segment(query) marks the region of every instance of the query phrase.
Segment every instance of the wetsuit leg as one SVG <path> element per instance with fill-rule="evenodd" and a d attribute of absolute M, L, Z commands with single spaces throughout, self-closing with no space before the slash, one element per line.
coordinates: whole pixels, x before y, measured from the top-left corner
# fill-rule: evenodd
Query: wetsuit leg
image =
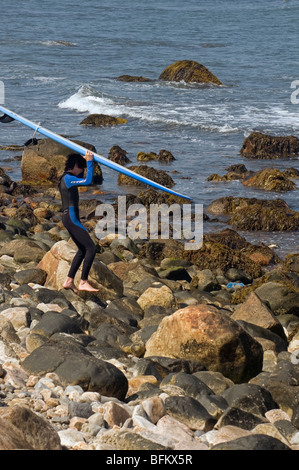
<path fill-rule="evenodd" d="M 81 226 L 74 223 L 71 219 L 68 213 L 63 215 L 63 223 L 65 227 L 68 231 L 72 239 L 77 246 L 78 250 L 72 262 L 68 275 L 73 280 L 83 260 L 81 279 L 85 281 L 88 277 L 96 252 L 96 248 L 91 238 L 86 230 Z"/>

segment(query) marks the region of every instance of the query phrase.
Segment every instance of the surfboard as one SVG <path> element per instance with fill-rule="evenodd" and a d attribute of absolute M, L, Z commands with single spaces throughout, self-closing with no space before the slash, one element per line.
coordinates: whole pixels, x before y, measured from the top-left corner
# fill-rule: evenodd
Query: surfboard
<path fill-rule="evenodd" d="M 5 114 L 0 118 L 0 122 L 5 123 L 15 120 L 34 130 L 34 134 L 39 133 L 67 147 L 75 152 L 85 155 L 87 149 L 82 146 L 43 127 L 17 114 L 2 106 L 0 106 L 0 110 Z M 143 183 L 153 187 L 154 188 L 185 199 L 192 200 L 192 198 L 184 195 L 153 181 L 135 172 L 116 163 L 97 153 L 93 153 L 93 157 L 95 161 L 109 168 Z"/>

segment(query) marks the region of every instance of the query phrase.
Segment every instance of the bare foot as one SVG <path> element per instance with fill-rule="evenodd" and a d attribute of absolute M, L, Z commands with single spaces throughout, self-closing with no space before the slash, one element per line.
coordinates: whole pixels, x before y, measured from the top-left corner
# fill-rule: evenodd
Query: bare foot
<path fill-rule="evenodd" d="M 81 280 L 78 288 L 79 288 L 80 292 L 81 291 L 98 292 L 100 290 L 91 286 L 88 282 L 89 281 L 83 281 Z"/>
<path fill-rule="evenodd" d="M 69 278 L 67 278 L 63 285 L 63 288 L 68 289 L 74 290 L 73 291 L 74 293 L 78 293 L 78 290 L 75 285 L 73 279 Z"/>

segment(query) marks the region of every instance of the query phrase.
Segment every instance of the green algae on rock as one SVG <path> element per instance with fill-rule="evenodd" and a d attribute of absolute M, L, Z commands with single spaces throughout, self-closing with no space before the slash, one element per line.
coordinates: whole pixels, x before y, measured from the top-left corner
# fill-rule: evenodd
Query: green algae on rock
<path fill-rule="evenodd" d="M 217 85 L 222 85 L 222 82 L 212 73 L 203 65 L 195 61 L 189 60 L 183 60 L 181 61 L 177 61 L 167 67 L 161 74 L 159 78 L 160 80 L 171 81 L 177 81 L 175 82 L 184 81 L 187 83 L 209 83 Z"/>
<path fill-rule="evenodd" d="M 100 114 L 92 114 L 83 119 L 80 124 L 83 125 L 95 127 L 105 127 L 114 126 L 119 124 L 123 124 L 127 122 L 127 120 L 123 118 L 108 116 L 110 115 Z"/>
<path fill-rule="evenodd" d="M 283 172 L 278 169 L 270 168 L 266 168 L 260 171 L 259 171 L 253 176 L 243 181 L 243 186 L 250 186 L 267 190 L 268 191 L 290 191 L 296 189 L 296 184 L 287 177 Z"/>
<path fill-rule="evenodd" d="M 240 152 L 242 156 L 249 158 L 264 159 L 285 158 L 299 156 L 299 139 L 294 136 L 273 136 L 261 133 L 262 132 L 252 132 L 244 141 Z"/>

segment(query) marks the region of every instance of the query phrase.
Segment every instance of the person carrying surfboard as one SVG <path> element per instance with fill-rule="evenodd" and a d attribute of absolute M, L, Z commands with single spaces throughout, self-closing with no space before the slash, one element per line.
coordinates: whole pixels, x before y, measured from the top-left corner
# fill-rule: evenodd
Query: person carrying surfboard
<path fill-rule="evenodd" d="M 60 178 L 58 186 L 61 196 L 62 204 L 62 221 L 64 226 L 68 231 L 72 239 L 78 248 L 78 250 L 72 261 L 67 277 L 63 285 L 64 289 L 70 289 L 77 293 L 83 291 L 97 292 L 99 290 L 91 286 L 88 281 L 88 277 L 96 252 L 96 247 L 86 229 L 80 221 L 79 210 L 79 196 L 78 187 L 91 185 L 93 176 L 93 155 L 91 151 L 87 150 L 85 156 L 75 153 L 70 154 L 67 158 L 63 175 Z M 75 276 L 83 261 L 81 279 L 77 289 L 74 282 Z M 87 170 L 85 178 L 83 176 L 85 167 Z"/>

